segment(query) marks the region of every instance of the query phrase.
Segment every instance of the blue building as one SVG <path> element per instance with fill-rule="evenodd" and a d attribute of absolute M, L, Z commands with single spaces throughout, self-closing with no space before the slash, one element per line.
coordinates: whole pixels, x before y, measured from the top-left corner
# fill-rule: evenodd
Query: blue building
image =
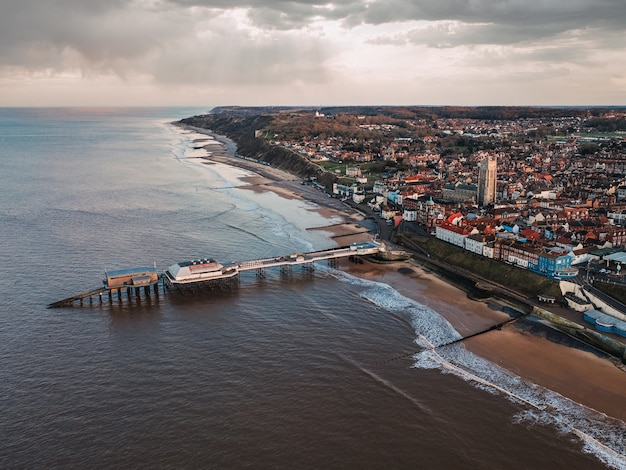
<path fill-rule="evenodd" d="M 543 275 L 556 279 L 562 279 L 575 277 L 578 273 L 577 269 L 572 267 L 573 258 L 570 256 L 565 254 L 551 253 L 542 253 L 538 257 L 536 266 L 529 266 L 529 269 Z"/>

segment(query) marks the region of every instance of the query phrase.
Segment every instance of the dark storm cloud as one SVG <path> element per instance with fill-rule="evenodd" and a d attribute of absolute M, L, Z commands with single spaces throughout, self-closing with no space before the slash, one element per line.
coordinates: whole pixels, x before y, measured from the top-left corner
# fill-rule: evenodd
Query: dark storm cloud
<path fill-rule="evenodd" d="M 0 22 L 0 70 L 20 69 L 32 72 L 60 73 L 66 70 L 80 70 L 83 75 L 113 74 L 123 77 L 134 74 L 141 74 L 154 77 L 156 81 L 171 83 L 200 83 L 207 80 L 216 83 L 240 83 L 248 81 L 288 82 L 292 80 L 321 80 L 323 76 L 324 41 L 313 42 L 306 38 L 299 38 L 293 34 L 276 32 L 273 38 L 254 37 L 234 24 L 227 25 L 212 21 L 222 13 L 244 4 L 235 2 L 209 2 L 199 5 L 188 2 L 176 2 L 140 0 L 130 2 L 113 0 L 105 1 L 64 0 L 52 2 L 43 2 L 32 0 L 8 0 L 3 7 Z M 265 9 L 249 13 L 251 17 L 262 15 Z M 296 4 L 292 11 L 299 10 Z"/>
<path fill-rule="evenodd" d="M 505 35 L 500 34 L 503 28 L 515 28 L 519 38 L 533 38 L 536 31 L 541 31 L 541 35 L 551 35 L 574 29 L 589 28 L 601 28 L 623 33 L 626 22 L 626 3 L 622 0 L 554 0 L 537 2 L 522 0 L 379 0 L 364 1 L 344 0 L 331 1 L 299 0 L 266 0 L 259 2 L 252 0 L 170 0 L 170 3 L 185 6 L 201 6 L 220 9 L 239 8 L 249 9 L 250 18 L 256 21 L 260 26 L 279 29 L 303 27 L 315 18 L 341 21 L 347 26 L 366 24 L 378 25 L 391 22 L 418 21 L 457 21 L 470 24 L 494 24 L 493 36 L 483 38 L 488 43 L 499 43 L 506 40 Z"/>
<path fill-rule="evenodd" d="M 128 2 L 116 1 L 93 2 L 71 1 L 39 2 L 30 0 L 6 1 L 0 19 L 0 65 L 19 65 L 29 69 L 45 68 L 60 69 L 65 66 L 62 56 L 69 51 L 76 52 L 84 62 L 95 65 L 113 65 L 115 61 L 139 58 L 169 39 L 184 34 L 186 28 L 177 21 L 177 15 L 162 16 L 158 10 L 140 9 L 128 6 Z"/>
<path fill-rule="evenodd" d="M 504 5 L 499 8 L 498 3 L 493 2 L 492 8 L 483 10 L 479 8 L 461 8 L 453 14 L 447 9 L 431 9 L 422 17 L 440 22 L 397 36 L 390 36 L 374 39 L 372 43 L 409 43 L 426 45 L 430 47 L 451 47 L 479 45 L 511 45 L 543 42 L 544 44 L 567 37 L 592 42 L 603 48 L 614 49 L 623 48 L 624 40 L 624 26 L 626 19 L 626 2 L 612 4 L 612 8 L 608 8 L 607 2 L 590 2 L 578 5 L 573 1 L 558 7 L 558 2 L 550 2 L 550 8 L 521 8 L 521 2 L 499 2 Z M 367 14 L 380 20 L 383 14 L 377 15 L 372 11 Z M 408 6 L 408 10 L 415 10 L 415 6 Z M 599 4 L 597 10 L 593 8 L 593 4 Z"/>
<path fill-rule="evenodd" d="M 432 21 L 436 22 L 396 36 L 383 36 L 370 40 L 370 44 L 411 44 L 449 48 L 467 45 L 515 45 L 577 34 L 583 37 L 589 50 L 623 49 L 626 4 L 625 0 L 556 0 L 536 2 L 517 0 L 488 1 L 484 0 L 338 0 L 331 2 L 311 0 L 144 0 L 3 0 L 0 18 L 0 70 L 16 69 L 53 72 L 79 69 L 85 74 L 113 73 L 122 77 L 133 73 L 147 75 L 164 82 L 198 82 L 212 80 L 220 82 L 258 81 L 321 80 L 326 74 L 323 64 L 334 54 L 328 39 L 333 39 L 349 48 L 352 28 L 361 25 L 380 25 L 399 22 Z M 236 10 L 266 36 L 261 38 L 235 23 L 225 28 L 210 21 L 223 13 Z M 306 29 L 315 21 L 335 20 L 343 26 L 344 37 L 325 38 Z M 255 65 L 255 73 L 250 73 L 250 65 Z M 222 67 L 220 71 L 215 70 L 216 63 Z"/>
<path fill-rule="evenodd" d="M 533 27 L 540 25 L 552 25 L 556 31 L 599 24 L 604 26 L 609 25 L 622 30 L 626 12 L 626 4 L 620 0 L 554 0 L 537 2 L 522 0 L 449 0 L 412 2 L 401 0 L 379 0 L 369 4 L 359 19 L 365 23 L 378 24 L 393 21 L 416 20 L 426 20 L 433 21 L 452 20 L 468 23 L 487 23 Z"/>

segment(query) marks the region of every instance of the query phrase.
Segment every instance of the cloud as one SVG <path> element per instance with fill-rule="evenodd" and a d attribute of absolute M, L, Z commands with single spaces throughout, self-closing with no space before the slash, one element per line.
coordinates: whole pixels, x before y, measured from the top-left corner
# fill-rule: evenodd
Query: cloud
<path fill-rule="evenodd" d="M 170 11 L 167 16 L 151 9 L 139 8 L 137 4 L 120 2 L 33 2 L 29 0 L 21 0 L 15 3 L 9 1 L 9 8 L 3 8 L 3 14 L 0 20 L 0 64 L 5 65 L 21 66 L 31 70 L 42 69 L 63 70 L 70 67 L 113 68 L 122 61 L 129 61 L 143 57 L 170 39 L 184 34 L 185 30 L 178 15 Z"/>
<path fill-rule="evenodd" d="M 566 34 L 577 33 L 591 37 L 596 41 L 615 41 L 612 47 L 623 47 L 623 30 L 626 19 L 626 3 L 619 1 L 555 1 L 530 4 L 525 1 L 451 1 L 429 2 L 414 3 L 397 0 L 389 0 L 384 2 L 374 2 L 360 18 L 360 22 L 378 24 L 394 21 L 423 20 L 423 26 L 414 29 L 404 37 L 399 36 L 381 37 L 374 40 L 379 43 L 387 41 L 398 43 L 404 41 L 436 47 L 455 47 L 482 44 L 495 44 L 502 45 L 553 40 Z"/>
<path fill-rule="evenodd" d="M 377 25 L 398 22 L 423 21 L 452 21 L 469 24 L 491 24 L 518 30 L 528 30 L 526 37 L 531 39 L 536 30 L 542 30 L 546 34 L 558 34 L 570 30 L 590 28 L 621 32 L 626 21 L 626 3 L 621 0 L 554 0 L 530 3 L 526 0 L 339 0 L 332 1 L 306 0 L 265 0 L 261 3 L 253 0 L 169 0 L 169 4 L 187 7 L 191 6 L 226 10 L 235 8 L 247 10 L 251 20 L 259 27 L 270 29 L 300 29 L 318 19 L 341 22 L 348 28 L 363 24 Z"/>
<path fill-rule="evenodd" d="M 154 76 L 157 82 L 172 84 L 181 83 L 194 84 L 209 83 L 213 85 L 253 85 L 270 84 L 284 86 L 296 81 L 309 82 L 322 82 L 328 79 L 325 63 L 330 52 L 324 41 L 299 36 L 292 32 L 275 33 L 270 35 L 258 34 L 244 30 L 214 28 L 205 32 L 200 39 L 181 39 L 173 47 L 166 46 L 155 63 Z"/>
<path fill-rule="evenodd" d="M 0 17 L 0 81 L 21 84 L 25 79 L 92 80 L 94 84 L 114 79 L 130 85 L 140 79 L 142 84 L 203 88 L 215 90 L 276 87 L 276 97 L 285 87 L 315 86 L 320 94 L 325 86 L 336 86 L 333 96 L 347 94 L 358 87 L 366 91 L 368 80 L 382 89 L 393 84 L 394 77 L 398 77 L 397 96 L 411 92 L 400 88 L 409 74 L 430 74 L 442 83 L 461 79 L 464 73 L 480 74 L 479 67 L 491 67 L 490 73 L 499 80 L 523 76 L 530 80 L 582 72 L 587 66 L 610 78 L 619 91 L 624 91 L 623 48 L 626 3 L 622 0 L 555 0 L 536 2 L 517 0 L 263 0 L 52 0 L 4 0 Z M 406 66 L 413 62 L 421 64 L 416 72 Z M 440 85 L 431 84 L 433 90 L 440 90 Z"/>
<path fill-rule="evenodd" d="M 45 2 L 41 5 L 30 0 L 21 0 L 12 4 L 0 21 L 0 67 L 15 69 L 20 68 L 32 72 L 62 73 L 68 70 L 79 70 L 84 77 L 112 74 L 125 77 L 135 74 L 150 74 L 158 82 L 183 84 L 187 83 L 238 84 L 266 82 L 287 83 L 291 80 L 322 80 L 325 56 L 330 50 L 323 39 L 311 40 L 292 31 L 265 31 L 252 25 L 243 10 L 219 9 L 220 2 L 200 8 L 190 6 L 185 9 L 171 3 L 149 2 L 60 2 L 53 9 Z"/>

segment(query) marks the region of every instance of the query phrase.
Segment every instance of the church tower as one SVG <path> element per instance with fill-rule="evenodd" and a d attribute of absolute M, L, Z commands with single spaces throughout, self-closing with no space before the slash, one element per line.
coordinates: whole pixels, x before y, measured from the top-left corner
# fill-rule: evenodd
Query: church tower
<path fill-rule="evenodd" d="M 480 162 L 479 162 L 478 191 L 477 203 L 479 207 L 494 203 L 496 199 L 496 183 L 497 157 L 494 155 L 489 155 Z"/>

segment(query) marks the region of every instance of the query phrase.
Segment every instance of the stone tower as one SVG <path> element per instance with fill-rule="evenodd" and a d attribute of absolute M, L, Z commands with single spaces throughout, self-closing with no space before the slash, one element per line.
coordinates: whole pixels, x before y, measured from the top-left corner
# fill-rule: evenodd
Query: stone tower
<path fill-rule="evenodd" d="M 478 193 L 477 202 L 480 207 L 494 203 L 496 199 L 496 183 L 497 161 L 496 155 L 492 155 L 490 154 L 483 159 L 479 164 L 478 189 Z"/>

